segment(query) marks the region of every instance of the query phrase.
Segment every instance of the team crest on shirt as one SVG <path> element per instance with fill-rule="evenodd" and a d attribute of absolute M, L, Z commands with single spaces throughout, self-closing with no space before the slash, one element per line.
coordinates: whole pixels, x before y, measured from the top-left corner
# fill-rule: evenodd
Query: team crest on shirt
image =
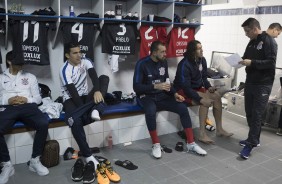
<path fill-rule="evenodd" d="M 257 50 L 258 50 L 262 49 L 263 41 L 260 41 L 258 45 L 257 46 Z"/>
<path fill-rule="evenodd" d="M 159 68 L 160 75 L 165 75 L 165 69 L 166 68 L 163 67 Z"/>
<path fill-rule="evenodd" d="M 199 71 L 202 71 L 203 69 L 203 68 L 202 64 L 199 64 Z"/>
<path fill-rule="evenodd" d="M 28 85 L 29 84 L 28 79 L 29 78 L 23 78 L 22 81 L 23 86 L 24 85 Z"/>
<path fill-rule="evenodd" d="M 85 69 L 82 67 L 79 68 L 81 74 L 85 73 Z"/>

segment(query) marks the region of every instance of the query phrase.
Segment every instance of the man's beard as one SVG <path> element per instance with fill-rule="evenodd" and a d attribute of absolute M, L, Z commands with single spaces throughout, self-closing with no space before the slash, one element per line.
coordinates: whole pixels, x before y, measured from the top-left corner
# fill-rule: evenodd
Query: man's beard
<path fill-rule="evenodd" d="M 167 59 L 165 57 L 161 58 L 157 56 L 156 59 L 159 61 L 165 61 Z"/>

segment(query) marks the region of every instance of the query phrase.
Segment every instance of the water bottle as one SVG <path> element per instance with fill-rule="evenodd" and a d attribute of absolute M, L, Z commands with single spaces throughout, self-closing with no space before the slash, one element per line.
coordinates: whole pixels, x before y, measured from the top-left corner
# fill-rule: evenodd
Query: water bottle
<path fill-rule="evenodd" d="M 74 17 L 75 15 L 74 10 L 74 6 L 69 6 L 69 16 Z"/>
<path fill-rule="evenodd" d="M 170 81 L 169 77 L 168 79 L 167 77 L 165 83 L 170 84 L 171 84 Z"/>
<path fill-rule="evenodd" d="M 170 84 L 170 79 L 168 78 L 166 78 L 166 83 L 169 84 Z"/>
<path fill-rule="evenodd" d="M 112 149 L 113 142 L 111 133 L 107 138 L 108 144 L 108 149 Z"/>

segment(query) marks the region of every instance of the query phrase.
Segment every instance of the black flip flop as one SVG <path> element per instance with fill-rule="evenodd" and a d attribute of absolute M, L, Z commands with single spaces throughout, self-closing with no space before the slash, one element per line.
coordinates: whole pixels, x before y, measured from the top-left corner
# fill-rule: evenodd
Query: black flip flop
<path fill-rule="evenodd" d="M 108 160 L 107 158 L 100 156 L 94 156 L 96 160 L 100 163 L 105 163 L 105 165 Z"/>
<path fill-rule="evenodd" d="M 177 142 L 176 147 L 175 145 L 175 150 L 181 152 L 184 150 L 183 146 L 183 142 Z"/>
<path fill-rule="evenodd" d="M 161 145 L 162 150 L 167 153 L 172 153 L 172 149 L 169 148 L 164 145 Z"/>
<path fill-rule="evenodd" d="M 128 160 L 123 161 L 118 160 L 114 163 L 117 165 L 129 170 L 135 170 L 139 167 L 135 165 L 130 161 Z"/>

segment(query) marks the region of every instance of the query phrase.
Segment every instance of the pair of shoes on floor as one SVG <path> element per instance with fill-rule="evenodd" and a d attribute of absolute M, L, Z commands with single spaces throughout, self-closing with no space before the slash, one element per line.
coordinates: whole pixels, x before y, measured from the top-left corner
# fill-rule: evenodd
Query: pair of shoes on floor
<path fill-rule="evenodd" d="M 109 182 L 111 181 L 115 183 L 120 182 L 121 178 L 119 175 L 119 174 L 116 173 L 111 165 L 111 163 L 108 159 L 101 156 L 95 156 L 95 159 L 99 161 L 99 166 L 98 164 L 96 172 L 97 176 L 97 180 L 99 184 L 111 183 Z"/>
<path fill-rule="evenodd" d="M 247 140 L 241 140 L 240 142 L 239 140 L 239 145 L 242 146 L 246 146 L 247 144 Z M 253 147 L 260 147 L 261 146 L 259 142 L 257 145 L 253 145 Z"/>
<path fill-rule="evenodd" d="M 13 166 L 11 162 L 12 161 L 7 161 L 9 162 L 2 162 L 1 165 L 0 183 L 2 184 L 3 182 L 3 184 L 8 182 L 10 176 L 11 177 L 13 174 L 14 176 L 15 171 Z"/>
<path fill-rule="evenodd" d="M 96 178 L 95 177 L 95 167 L 93 161 L 90 161 L 86 164 L 84 164 L 83 160 L 80 158 L 79 157 L 72 168 L 72 173 L 71 177 L 73 181 L 78 182 L 82 180 L 84 184 L 85 183 L 92 183 L 94 182 Z"/>
<path fill-rule="evenodd" d="M 91 113 L 91 116 L 92 120 L 98 121 L 101 120 L 98 110 L 94 109 Z"/>
<path fill-rule="evenodd" d="M 38 175 L 43 176 L 47 175 L 49 174 L 49 170 L 44 166 L 42 164 L 40 160 L 40 156 L 35 157 L 37 158 L 31 158 L 29 162 L 27 163 L 29 167 L 29 170 L 33 172 L 36 172 Z"/>
<path fill-rule="evenodd" d="M 244 147 L 239 154 L 241 158 L 246 159 L 248 159 L 250 155 L 253 148 L 253 146 L 251 145 L 245 145 Z"/>

